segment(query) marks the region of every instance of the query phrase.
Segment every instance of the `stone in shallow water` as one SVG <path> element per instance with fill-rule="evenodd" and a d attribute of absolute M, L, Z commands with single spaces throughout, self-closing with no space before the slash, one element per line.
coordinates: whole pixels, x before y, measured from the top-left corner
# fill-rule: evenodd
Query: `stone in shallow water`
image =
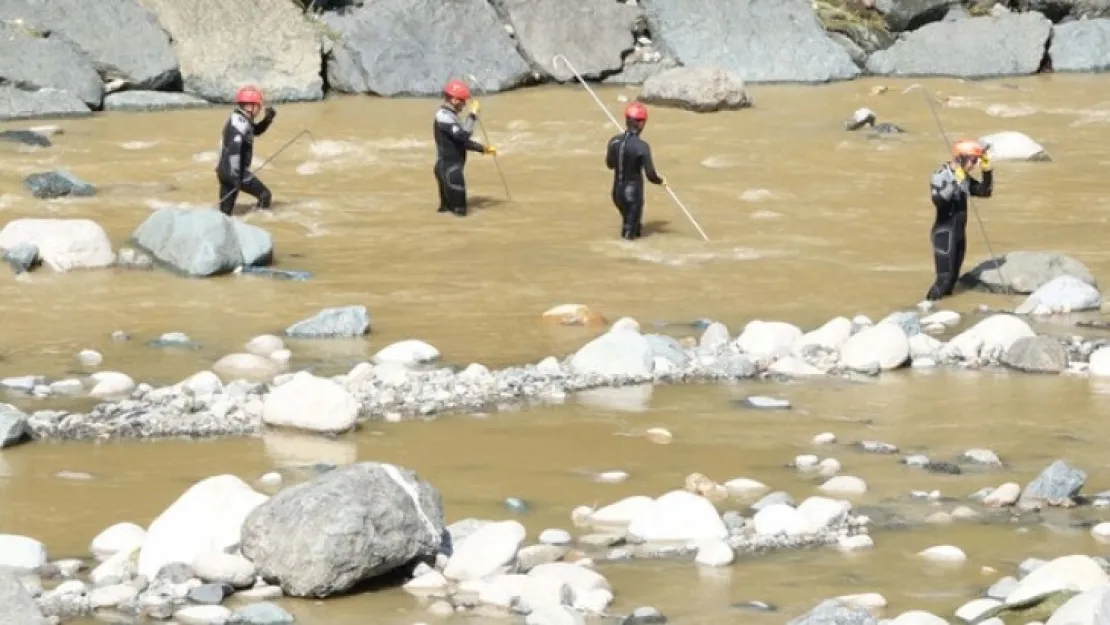
<path fill-rule="evenodd" d="M 764 396 L 749 396 L 739 403 L 744 406 L 758 409 L 779 410 L 791 409 L 791 404 L 787 399 L 775 398 Z"/>
<path fill-rule="evenodd" d="M 351 338 L 365 335 L 371 328 L 371 322 L 369 312 L 365 306 L 357 305 L 328 308 L 321 311 L 309 318 L 300 321 L 288 327 L 285 331 L 286 336 L 298 338 Z"/>
<path fill-rule="evenodd" d="M 93 185 L 78 178 L 68 171 L 60 170 L 31 174 L 24 179 L 24 186 L 31 192 L 34 197 L 41 199 L 52 199 L 66 196 L 83 197 L 88 197 L 96 194 L 96 189 Z"/>
<path fill-rule="evenodd" d="M 1041 472 L 1038 477 L 1027 485 L 1021 495 L 1021 502 L 1033 504 L 1043 502 L 1052 505 L 1069 505 L 1086 482 L 1087 474 L 1083 471 L 1071 466 L 1063 460 L 1057 460 Z"/>

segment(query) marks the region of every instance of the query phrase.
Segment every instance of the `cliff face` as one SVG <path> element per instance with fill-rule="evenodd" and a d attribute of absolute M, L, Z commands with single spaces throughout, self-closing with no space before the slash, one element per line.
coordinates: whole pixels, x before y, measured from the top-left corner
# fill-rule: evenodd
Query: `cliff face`
<path fill-rule="evenodd" d="M 585 79 L 636 84 L 675 66 L 719 68 L 749 83 L 774 82 L 815 83 L 850 79 L 864 74 L 981 77 L 1031 74 L 1053 65 L 1069 71 L 1103 71 L 1110 51 L 1080 44 L 1086 41 L 1110 41 L 1110 0 L 1016 0 L 1008 4 L 1022 15 L 983 0 L 475 0 L 190 0 L 5 0 L 0 13 L 0 119 L 88 114 L 100 109 L 154 109 L 228 102 L 239 85 L 259 84 L 272 102 L 320 100 L 328 90 L 389 96 L 434 96 L 449 77 L 472 76 L 488 91 L 502 91 L 540 82 L 575 80 L 569 66 L 553 60 L 562 54 Z"/>

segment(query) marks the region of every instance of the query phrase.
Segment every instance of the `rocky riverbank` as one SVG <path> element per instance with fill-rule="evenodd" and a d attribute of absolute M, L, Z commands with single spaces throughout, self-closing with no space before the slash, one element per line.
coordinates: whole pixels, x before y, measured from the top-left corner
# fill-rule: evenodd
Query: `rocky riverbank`
<path fill-rule="evenodd" d="M 574 625 L 598 618 L 624 625 L 667 623 L 665 615 L 647 606 L 619 615 L 609 609 L 619 591 L 605 576 L 606 566 L 638 559 L 691 561 L 693 566 L 711 569 L 729 568 L 740 558 L 784 550 L 830 548 L 846 553 L 872 550 L 885 533 L 920 527 L 940 528 L 961 523 L 997 525 L 997 532 L 1038 525 L 1086 529 L 1097 542 L 1110 541 L 1110 523 L 1100 522 L 1110 504 L 1110 494 L 1083 495 L 1088 473 L 1063 461 L 1053 462 L 1023 487 L 1012 481 L 965 496 L 947 497 L 935 491 L 886 496 L 879 505 L 857 506 L 852 502 L 870 491 L 863 478 L 840 473 L 839 461 L 809 462 L 808 455 L 796 458 L 786 470 L 823 476 L 814 486 L 821 493 L 800 500 L 745 476 L 718 483 L 701 474 L 688 475 L 684 485 L 659 496 L 635 495 L 598 507 L 579 506 L 570 513 L 569 527 L 527 528 L 518 520 L 457 519 L 449 525 L 441 491 L 408 468 L 367 461 L 341 467 L 318 465 L 297 473 L 266 473 L 249 484 L 233 474 L 210 477 L 189 487 L 145 528 L 129 521 L 114 524 L 91 539 L 86 557 L 51 561 L 47 547 L 31 536 L 0 535 L 0 621 L 36 625 L 89 616 L 125 624 L 173 619 L 177 623 L 262 625 L 293 624 L 296 599 L 323 599 L 400 585 L 431 615 L 445 617 L 455 614 L 494 619 L 517 616 L 530 625 Z M 981 572 L 992 581 L 980 597 L 953 608 L 958 623 L 1004 622 L 1091 623 L 1110 587 L 1109 562 L 1099 557 L 1069 555 L 1049 561 L 1027 557 L 1010 576 L 984 565 Z M 792 625 L 873 624 L 888 610 L 885 596 L 860 587 L 859 593 L 837 597 L 790 621 Z M 971 566 L 970 557 L 956 544 L 936 544 L 912 555 L 924 569 Z M 960 464 L 1002 477 L 1007 465 L 989 449 L 971 449 L 958 458 Z M 885 622 L 901 625 L 946 625 L 948 619 L 913 609 Z M 898 447 L 879 440 L 853 443 L 850 453 L 898 455 Z M 808 445 L 822 454 L 844 449 L 833 432 L 816 434 Z M 751 600 L 746 609 L 776 613 L 778 606 Z M 914 455 L 899 460 L 915 467 Z"/>
<path fill-rule="evenodd" d="M 554 58 L 563 54 L 587 80 L 635 85 L 676 66 L 724 71 L 743 81 L 816 83 L 852 79 L 865 74 L 979 77 L 1026 75 L 1046 70 L 1089 72 L 1106 70 L 1110 7 L 1084 2 L 1011 2 L 1019 11 L 981 0 L 841 0 L 764 2 L 755 0 L 641 0 L 585 3 L 562 0 L 379 0 L 375 2 L 266 0 L 205 4 L 183 3 L 172 0 L 120 0 L 108 3 L 91 0 L 8 0 L 0 10 L 0 119 L 88 115 L 99 110 L 161 110 L 228 102 L 242 83 L 261 84 L 271 102 L 318 101 L 330 91 L 396 96 L 437 95 L 446 75 L 474 76 L 483 90 L 498 92 L 532 84 L 574 80 L 572 72 Z"/>
<path fill-rule="evenodd" d="M 344 374 L 325 378 L 304 370 L 289 371 L 294 356 L 281 336 L 263 335 L 248 342 L 240 353 L 230 354 L 180 383 L 157 388 L 118 371 L 99 371 L 86 378 L 51 380 L 36 374 L 0 380 L 0 388 L 34 398 L 91 396 L 105 401 L 87 413 L 40 409 L 28 415 L 12 405 L 0 411 L 4 426 L 1 438 L 8 445 L 27 439 L 76 439 L 190 437 L 254 434 L 269 426 L 329 434 L 349 432 L 368 420 L 395 421 L 461 411 L 487 411 L 522 402 L 561 402 L 571 393 L 597 388 L 639 385 L 834 377 L 843 379 L 890 374 L 900 369 L 1005 367 L 1022 373 L 1110 375 L 1110 350 L 1105 339 L 1087 339 L 1077 335 L 1038 334 L 1029 323 L 1063 313 L 1100 309 L 1101 301 L 1094 278 L 1078 261 L 1050 253 L 1019 252 L 1002 259 L 1008 287 L 1031 293 L 1012 313 L 980 311 L 970 324 L 958 311 L 898 311 L 875 323 L 864 316 L 838 317 L 808 332 L 789 322 L 752 320 L 737 335 L 720 322 L 699 323 L 701 335 L 643 334 L 637 321 L 623 317 L 572 355 L 492 371 L 481 363 L 450 367 L 438 366 L 440 351 L 424 341 L 408 340 L 389 345 Z M 329 309 L 287 328 L 285 338 L 357 337 L 370 331 L 370 317 L 364 306 Z M 604 319 L 584 306 L 569 305 L 547 311 L 545 323 L 599 325 Z M 992 261 L 970 271 L 964 282 L 987 290 L 1000 288 L 1000 278 Z M 90 350 L 77 358 L 93 368 L 100 363 L 99 354 Z M 758 406 L 786 407 L 766 398 L 752 401 Z M 185 336 L 166 336 L 159 341 L 189 341 Z M 946 340 L 940 340 L 957 327 L 965 328 Z"/>

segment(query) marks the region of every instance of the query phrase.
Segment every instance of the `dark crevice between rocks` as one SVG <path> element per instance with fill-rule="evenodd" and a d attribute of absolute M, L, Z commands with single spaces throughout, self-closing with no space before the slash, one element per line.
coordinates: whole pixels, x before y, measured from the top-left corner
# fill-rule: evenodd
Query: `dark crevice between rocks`
<path fill-rule="evenodd" d="M 553 79 L 545 68 L 532 57 L 524 48 L 516 33 L 516 27 L 511 18 L 508 11 L 499 0 L 486 0 L 494 12 L 503 28 L 508 27 L 512 32 L 505 31 L 512 41 L 517 54 L 529 65 L 532 73 L 529 79 L 522 82 L 521 87 L 544 83 L 549 79 Z M 484 85 L 478 87 L 484 90 Z"/>
<path fill-rule="evenodd" d="M 1050 52 L 1053 36 L 1053 30 L 1050 29 L 1044 45 L 1044 50 L 1041 62 L 1036 73 L 1053 73 L 1053 67 Z"/>

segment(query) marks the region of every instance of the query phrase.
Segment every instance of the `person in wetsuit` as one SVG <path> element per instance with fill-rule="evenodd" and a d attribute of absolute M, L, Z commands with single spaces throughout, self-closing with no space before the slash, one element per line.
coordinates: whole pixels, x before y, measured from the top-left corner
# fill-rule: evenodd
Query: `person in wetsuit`
<path fill-rule="evenodd" d="M 236 108 L 232 112 L 224 126 L 222 133 L 219 158 L 216 170 L 219 186 L 219 208 L 226 215 L 231 215 L 239 192 L 243 191 L 256 198 L 258 208 L 269 209 L 272 201 L 272 193 L 249 169 L 253 158 L 254 137 L 264 134 L 273 122 L 277 112 L 271 107 L 265 107 L 266 115 L 260 122 L 254 121 L 263 109 L 263 94 L 257 87 L 248 86 L 240 89 L 235 96 Z"/>
<path fill-rule="evenodd" d="M 931 198 L 937 212 L 930 236 L 934 254 L 936 278 L 926 296 L 926 300 L 932 302 L 951 295 L 957 282 L 966 251 L 966 232 L 969 196 L 989 198 L 993 190 L 993 174 L 987 148 L 975 140 L 965 139 L 953 145 L 953 159 L 943 165 L 933 173 L 930 183 Z M 971 178 L 970 173 L 978 165 L 982 172 L 982 181 Z"/>
<path fill-rule="evenodd" d="M 633 241 L 641 236 L 644 201 L 644 175 L 653 184 L 666 185 L 665 179 L 656 172 L 652 158 L 650 146 L 641 137 L 648 115 L 647 108 L 639 102 L 628 105 L 625 112 L 626 131 L 611 138 L 607 144 L 606 165 L 614 174 L 612 189 L 612 200 L 622 216 L 621 238 Z"/>
<path fill-rule="evenodd" d="M 439 207 L 437 212 L 444 213 L 450 212 L 459 217 L 467 216 L 467 195 L 463 169 L 467 159 L 467 152 L 471 151 L 494 156 L 497 152 L 493 146 L 484 146 L 471 138 L 480 106 L 477 100 L 473 100 L 470 112 L 460 121 L 459 115 L 470 99 L 470 90 L 464 81 L 453 79 L 446 84 L 443 91 L 444 101 L 435 113 L 433 130 L 437 156 L 433 170 L 439 192 Z"/>

